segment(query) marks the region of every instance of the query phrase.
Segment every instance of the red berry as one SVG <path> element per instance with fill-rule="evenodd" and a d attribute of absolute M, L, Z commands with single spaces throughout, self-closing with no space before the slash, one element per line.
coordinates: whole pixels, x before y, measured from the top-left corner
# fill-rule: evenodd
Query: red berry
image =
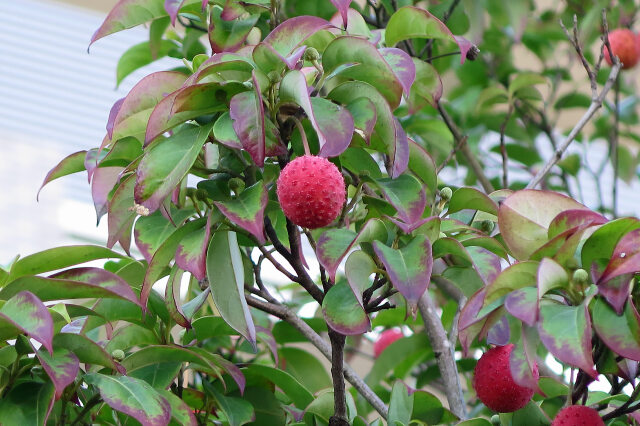
<path fill-rule="evenodd" d="M 318 156 L 305 155 L 297 158 L 285 166 L 281 173 L 277 182 L 277 196 L 285 216 L 297 225 L 311 229 L 323 227 L 329 224 L 338 217 L 344 204 L 346 196 L 344 179 L 337 167 L 326 159 Z"/>
<path fill-rule="evenodd" d="M 630 30 L 625 28 L 621 28 L 610 32 L 608 36 L 613 54 L 619 58 L 623 69 L 633 68 L 640 59 L 640 43 L 636 35 Z M 610 65 L 612 64 L 608 50 L 605 45 L 604 53 L 606 62 Z"/>
<path fill-rule="evenodd" d="M 480 400 L 489 408 L 497 412 L 503 413 L 516 411 L 524 407 L 529 402 L 533 395 L 534 390 L 517 385 L 511 374 L 509 359 L 510 354 L 514 346 L 513 343 L 505 346 L 497 346 L 485 352 L 479 360 L 475 368 L 473 382 L 473 386 Z M 534 377 L 538 379 L 537 365 L 534 369 Z"/>
<path fill-rule="evenodd" d="M 389 329 L 382 332 L 378 340 L 374 344 L 374 357 L 378 358 L 383 351 L 392 343 L 398 340 L 404 336 L 402 332 L 398 330 L 394 329 Z"/>
<path fill-rule="evenodd" d="M 550 426 L 580 426 L 584 425 L 589 426 L 604 426 L 605 424 L 595 409 L 581 405 L 571 405 L 561 410 L 556 416 Z"/>

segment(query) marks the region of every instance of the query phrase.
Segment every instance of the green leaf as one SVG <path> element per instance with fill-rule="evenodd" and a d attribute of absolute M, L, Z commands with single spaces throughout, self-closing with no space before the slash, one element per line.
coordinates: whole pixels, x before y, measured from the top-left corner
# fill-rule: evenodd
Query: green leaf
<path fill-rule="evenodd" d="M 233 223 L 254 235 L 261 244 L 265 243 L 264 230 L 264 213 L 268 200 L 268 194 L 262 181 L 260 181 L 244 190 L 240 195 L 230 201 L 218 202 L 213 202 L 227 218 Z"/>
<path fill-rule="evenodd" d="M 388 423 L 394 425 L 408 425 L 412 417 L 414 402 L 413 394 L 410 395 L 406 385 L 398 380 L 394 384 L 391 392 L 391 396 L 389 406 Z"/>
<path fill-rule="evenodd" d="M 408 104 L 410 113 L 414 113 L 418 111 L 428 104 L 435 108 L 442 95 L 443 89 L 442 81 L 439 74 L 433 65 L 412 57 L 416 70 L 416 77 L 409 94 Z"/>
<path fill-rule="evenodd" d="M 76 355 L 80 362 L 93 365 L 99 365 L 110 368 L 115 371 L 118 371 L 124 374 L 124 369 L 118 364 L 112 358 L 103 348 L 93 341 L 83 335 L 65 332 L 54 335 L 53 343 L 56 348 L 63 348 L 72 352 Z"/>
<path fill-rule="evenodd" d="M 492 424 L 491 422 L 483 418 L 474 418 L 472 419 L 466 420 L 461 422 L 456 425 L 460 426 L 491 426 Z"/>
<path fill-rule="evenodd" d="M 345 335 L 359 335 L 365 333 L 371 329 L 370 319 L 351 289 L 343 280 L 337 283 L 326 293 L 322 303 L 322 309 L 323 315 L 328 325 L 334 330 Z"/>
<path fill-rule="evenodd" d="M 598 335 L 609 348 L 617 354 L 636 361 L 640 361 L 640 316 L 631 300 L 627 301 L 623 314 L 619 316 L 603 298 L 598 297 L 593 304 L 592 309 L 592 317 L 594 329 Z"/>
<path fill-rule="evenodd" d="M 588 271 L 596 264 L 602 260 L 605 265 L 609 262 L 611 257 L 618 242 L 624 235 L 636 229 L 640 229 L 640 220 L 631 217 L 613 220 L 603 225 L 590 236 L 583 245 L 581 253 L 582 267 Z"/>
<path fill-rule="evenodd" d="M 53 320 L 49 312 L 41 301 L 33 293 L 23 290 L 14 295 L 0 307 L 0 319 L 4 320 L 32 338 L 39 342 L 51 353 L 53 353 L 52 341 L 53 335 Z M 2 298 L 6 300 L 7 296 Z"/>
<path fill-rule="evenodd" d="M 331 386 L 331 380 L 324 365 L 311 353 L 303 349 L 289 346 L 278 348 L 279 355 L 281 362 L 285 365 L 284 370 L 297 379 L 299 383 L 311 392 L 315 393 L 320 390 Z"/>
<path fill-rule="evenodd" d="M 150 42 L 146 41 L 133 46 L 123 53 L 118 62 L 116 72 L 116 87 L 119 86 L 123 79 L 136 70 L 145 66 L 167 55 L 169 51 L 178 47 L 174 42 L 167 40 L 160 40 L 156 48 L 155 55 L 152 54 Z"/>
<path fill-rule="evenodd" d="M 83 377 L 86 383 L 96 386 L 103 400 L 112 408 L 128 415 L 141 422 L 143 426 L 167 425 L 171 417 L 171 407 L 168 401 L 163 397 L 145 381 L 127 376 L 109 376 L 97 373 L 88 373 Z"/>
<path fill-rule="evenodd" d="M 240 426 L 252 421 L 255 415 L 254 413 L 254 409 L 250 402 L 240 398 L 226 396 L 219 392 L 215 387 L 210 385 L 208 386 L 205 385 L 207 391 L 212 394 L 217 406 L 224 414 L 230 426 Z"/>
<path fill-rule="evenodd" d="M 581 166 L 581 158 L 579 154 L 571 154 L 566 156 L 561 160 L 557 164 L 561 169 L 573 176 L 577 176 Z"/>
<path fill-rule="evenodd" d="M 557 110 L 571 108 L 588 108 L 592 101 L 591 96 L 578 92 L 572 92 L 561 96 L 555 103 L 553 108 Z"/>
<path fill-rule="evenodd" d="M 158 209 L 164 200 L 186 175 L 198 156 L 214 124 L 204 126 L 186 126 L 178 132 L 167 138 L 157 141 L 146 153 L 137 168 L 134 195 L 137 203 L 146 207 L 152 212 Z"/>
<path fill-rule="evenodd" d="M 191 215 L 196 214 L 194 209 L 172 209 L 170 213 L 173 223 L 163 216 L 159 210 L 148 216 L 143 216 L 139 217 L 134 226 L 134 236 L 136 245 L 144 257 L 147 262 L 151 262 L 154 254 L 166 239 L 176 230 L 176 226 L 182 225 Z"/>
<path fill-rule="evenodd" d="M 591 323 L 587 307 L 583 304 L 576 306 L 567 306 L 545 300 L 540 306 L 540 320 L 537 325 L 540 339 L 547 349 L 559 360 L 572 366 L 580 368 L 595 379 L 598 374 L 595 369 L 591 353 Z"/>
<path fill-rule="evenodd" d="M 408 168 L 413 173 L 425 184 L 425 188 L 431 199 L 435 193 L 437 186 L 437 179 L 436 166 L 433 159 L 425 149 L 414 141 L 409 139 L 409 159 Z"/>
<path fill-rule="evenodd" d="M 170 405 L 172 418 L 181 426 L 198 426 L 198 423 L 192 409 L 179 397 L 170 391 L 165 389 L 159 391 L 160 395 L 168 401 Z"/>
<path fill-rule="evenodd" d="M 495 202 L 486 195 L 474 188 L 466 187 L 462 187 L 455 191 L 449 203 L 448 214 L 460 211 L 466 209 L 471 209 L 485 212 L 497 216 L 498 212 L 498 204 Z"/>
<path fill-rule="evenodd" d="M 129 251 L 131 236 L 131 230 L 136 216 L 136 212 L 133 208 L 135 204 L 134 195 L 134 190 L 136 178 L 135 174 L 131 174 L 122 181 L 116 190 L 108 206 L 108 234 L 107 247 L 112 248 L 118 240 L 125 251 Z"/>
<path fill-rule="evenodd" d="M 451 417 L 455 418 L 452 413 L 443 407 L 438 397 L 426 391 L 418 390 L 412 394 L 413 398 L 413 411 L 411 415 L 411 419 L 416 420 L 420 420 L 428 424 L 437 424 L 447 422 L 447 417 Z"/>
<path fill-rule="evenodd" d="M 254 363 L 247 366 L 244 371 L 247 376 L 256 375 L 263 377 L 267 379 L 283 391 L 292 401 L 297 408 L 302 409 L 306 408 L 314 399 L 313 394 L 308 390 L 292 375 L 280 369 L 264 365 Z"/>
<path fill-rule="evenodd" d="M 254 323 L 244 296 L 244 269 L 240 251 L 237 241 L 236 233 L 228 231 L 217 231 L 211 240 L 207 253 L 207 273 L 213 299 L 219 312 L 226 322 L 250 342 L 255 348 L 256 340 L 256 333 Z"/>
<path fill-rule="evenodd" d="M 384 265 L 392 284 L 405 298 L 409 308 L 407 314 L 410 312 L 415 315 L 417 304 L 419 299 L 426 290 L 430 281 L 433 262 L 431 244 L 428 238 L 423 235 L 417 235 L 405 246 L 399 249 L 395 249 L 387 246 L 377 241 L 373 242 L 373 247 L 376 254 Z"/>
<path fill-rule="evenodd" d="M 512 265 L 502 271 L 495 280 L 486 287 L 486 295 L 483 306 L 486 308 L 502 297 L 515 290 L 530 286 L 535 287 L 538 269 L 538 262 L 530 261 L 526 262 L 519 262 Z"/>
<path fill-rule="evenodd" d="M 45 425 L 54 401 L 54 389 L 53 385 L 49 383 L 23 382 L 12 388 L 0 401 L 0 424 L 7 425 Z"/>
<path fill-rule="evenodd" d="M 64 176 L 79 172 L 84 171 L 85 167 L 84 163 L 87 151 L 83 150 L 69 155 L 62 160 L 53 168 L 48 172 L 36 195 L 36 199 L 39 200 L 39 194 L 43 187 L 50 182 Z"/>
<path fill-rule="evenodd" d="M 264 38 L 263 42 L 272 46 L 274 50 L 283 56 L 287 56 L 307 39 L 320 30 L 330 27 L 332 25 L 324 19 L 314 16 L 298 16 L 286 20 L 279 25 Z"/>
<path fill-rule="evenodd" d="M 9 279 L 15 279 L 23 276 L 34 275 L 65 268 L 94 260 L 114 258 L 118 259 L 124 256 L 120 254 L 104 247 L 91 245 L 77 245 L 73 246 L 58 247 L 46 250 L 18 259 L 12 266 L 10 270 Z"/>
<path fill-rule="evenodd" d="M 410 174 L 403 174 L 394 179 L 384 178 L 376 181 L 385 199 L 396 209 L 398 218 L 407 226 L 403 228 L 403 232 L 409 233 L 422 223 L 422 217 L 426 204 L 426 194 L 420 182 Z"/>
<path fill-rule="evenodd" d="M 211 47 L 214 53 L 218 53 L 226 51 L 236 51 L 241 47 L 260 16 L 259 14 L 251 15 L 249 17 L 230 20 L 221 19 L 222 8 L 214 5 L 211 9 L 209 29 L 208 35 Z"/>
<path fill-rule="evenodd" d="M 376 272 L 377 266 L 371 257 L 365 252 L 361 250 L 355 250 L 348 257 L 345 264 L 345 274 L 349 284 L 359 304 L 363 307 L 363 292 L 372 285 L 372 283 L 369 277 Z"/>
<path fill-rule="evenodd" d="M 185 235 L 178 245 L 176 250 L 175 259 L 175 264 L 181 268 L 191 273 L 194 278 L 199 281 L 205 280 L 206 272 L 206 252 L 211 234 L 212 226 L 212 212 L 209 213 L 204 229 L 199 228 Z M 179 294 L 176 295 L 179 299 Z"/>
<path fill-rule="evenodd" d="M 332 228 L 322 233 L 318 239 L 316 248 L 316 252 L 319 263 L 327 270 L 332 281 L 336 281 L 336 273 L 339 265 L 352 248 L 361 243 L 367 242 L 371 242 L 375 240 L 386 241 L 387 237 L 387 230 L 383 222 L 378 219 L 369 219 L 362 227 L 358 233 L 352 231 L 344 228 Z"/>
<path fill-rule="evenodd" d="M 517 92 L 523 89 L 528 88 L 535 85 L 542 84 L 548 84 L 548 80 L 546 78 L 539 74 L 528 72 L 520 73 L 515 76 L 509 85 L 509 96 L 512 97 L 517 94 Z"/>

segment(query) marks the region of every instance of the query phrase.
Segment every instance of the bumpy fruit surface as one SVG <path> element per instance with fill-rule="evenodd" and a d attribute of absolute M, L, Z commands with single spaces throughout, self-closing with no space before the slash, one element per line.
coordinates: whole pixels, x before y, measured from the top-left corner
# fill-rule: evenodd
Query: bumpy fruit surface
<path fill-rule="evenodd" d="M 297 158 L 290 162 L 282 171 L 277 182 L 277 195 L 284 214 L 294 223 L 300 226 L 312 229 L 326 226 L 339 216 L 346 197 L 344 180 L 338 168 L 326 159 L 321 157 L 306 155 Z"/>
<path fill-rule="evenodd" d="M 389 329 L 381 333 L 380 337 L 374 344 L 374 357 L 378 358 L 383 351 L 392 343 L 398 340 L 404 336 L 402 332 L 398 330 L 394 329 Z"/>
<path fill-rule="evenodd" d="M 476 365 L 473 380 L 473 386 L 480 400 L 489 408 L 497 412 L 504 413 L 516 411 L 524 407 L 532 397 L 534 392 L 533 390 L 520 386 L 514 382 L 510 369 L 509 357 L 514 345 L 510 344 L 508 345 L 495 347 L 484 353 Z M 534 370 L 534 375 L 537 380 L 539 378 L 537 367 Z"/>
<path fill-rule="evenodd" d="M 605 424 L 595 409 L 581 405 L 573 405 L 565 408 L 558 413 L 550 426 L 580 426 L 584 425 L 595 426 L 604 426 Z"/>
<path fill-rule="evenodd" d="M 608 36 L 613 54 L 619 58 L 623 69 L 633 68 L 640 59 L 640 43 L 636 35 L 629 29 L 624 28 L 611 31 Z M 606 62 L 610 65 L 613 65 L 607 48 L 605 46 L 604 53 Z"/>

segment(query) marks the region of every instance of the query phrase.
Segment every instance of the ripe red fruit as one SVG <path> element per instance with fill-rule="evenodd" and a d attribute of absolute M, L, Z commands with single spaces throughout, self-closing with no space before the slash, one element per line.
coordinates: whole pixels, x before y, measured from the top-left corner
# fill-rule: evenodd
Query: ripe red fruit
<path fill-rule="evenodd" d="M 378 358 L 383 351 L 392 343 L 398 340 L 404 336 L 402 332 L 396 329 L 389 329 L 381 333 L 380 337 L 374 344 L 374 357 Z"/>
<path fill-rule="evenodd" d="M 572 405 L 565 408 L 558 413 L 551 424 L 551 426 L 579 426 L 583 425 L 596 426 L 604 426 L 605 424 L 595 409 L 581 405 Z"/>
<path fill-rule="evenodd" d="M 514 382 L 510 369 L 509 357 L 514 345 L 510 344 L 505 346 L 498 346 L 491 349 L 484 353 L 476 365 L 473 380 L 473 386 L 480 400 L 489 408 L 497 412 L 503 413 L 516 411 L 524 407 L 533 396 L 534 390 L 520 386 Z M 534 375 L 537 381 L 539 376 L 537 366 L 534 369 Z"/>
<path fill-rule="evenodd" d="M 323 227 L 331 223 L 340 213 L 346 197 L 345 185 L 343 177 L 337 167 L 326 159 L 318 156 L 305 155 L 295 159 L 285 166 L 281 173 L 277 182 L 277 196 L 285 216 L 297 225 L 311 229 Z"/>
<path fill-rule="evenodd" d="M 637 64 L 640 59 L 640 43 L 636 35 L 630 30 L 625 28 L 621 28 L 610 32 L 608 36 L 613 54 L 619 58 L 623 69 L 633 68 Z M 612 64 L 608 50 L 605 45 L 604 53 L 606 62 L 610 65 Z"/>

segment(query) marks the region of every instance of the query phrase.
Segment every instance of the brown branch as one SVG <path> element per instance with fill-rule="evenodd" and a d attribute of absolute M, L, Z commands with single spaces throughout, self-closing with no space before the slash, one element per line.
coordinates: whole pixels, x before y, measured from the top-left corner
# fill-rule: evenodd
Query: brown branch
<path fill-rule="evenodd" d="M 425 330 L 435 355 L 442 379 L 445 385 L 445 392 L 449 405 L 449 409 L 457 416 L 461 419 L 465 419 L 467 415 L 465 404 L 456 363 L 454 356 L 454 349 L 448 339 L 441 321 L 436 311 L 436 307 L 427 290 L 421 297 L 418 303 L 420 314 L 425 324 Z"/>
<path fill-rule="evenodd" d="M 286 225 L 289 237 L 289 246 L 290 244 L 292 258 L 290 263 L 294 270 L 298 274 L 299 280 L 299 284 L 321 305 L 325 295 L 311 278 L 304 267 L 300 254 L 301 250 L 300 241 L 300 234 L 297 226 L 287 218 Z"/>
<path fill-rule="evenodd" d="M 249 305 L 275 316 L 290 324 L 306 337 L 323 355 L 326 359 L 331 360 L 332 356 L 331 351 L 331 346 L 294 312 L 285 306 L 269 303 L 247 295 L 245 297 Z M 349 382 L 373 407 L 386 421 L 388 413 L 388 408 L 384 403 L 347 363 L 344 363 L 344 376 Z"/>
<path fill-rule="evenodd" d="M 330 417 L 329 426 L 349 426 L 347 414 L 346 397 L 346 392 L 344 378 L 344 356 L 345 336 L 329 328 L 328 332 L 331 344 L 331 372 L 334 391 L 334 414 Z"/>

